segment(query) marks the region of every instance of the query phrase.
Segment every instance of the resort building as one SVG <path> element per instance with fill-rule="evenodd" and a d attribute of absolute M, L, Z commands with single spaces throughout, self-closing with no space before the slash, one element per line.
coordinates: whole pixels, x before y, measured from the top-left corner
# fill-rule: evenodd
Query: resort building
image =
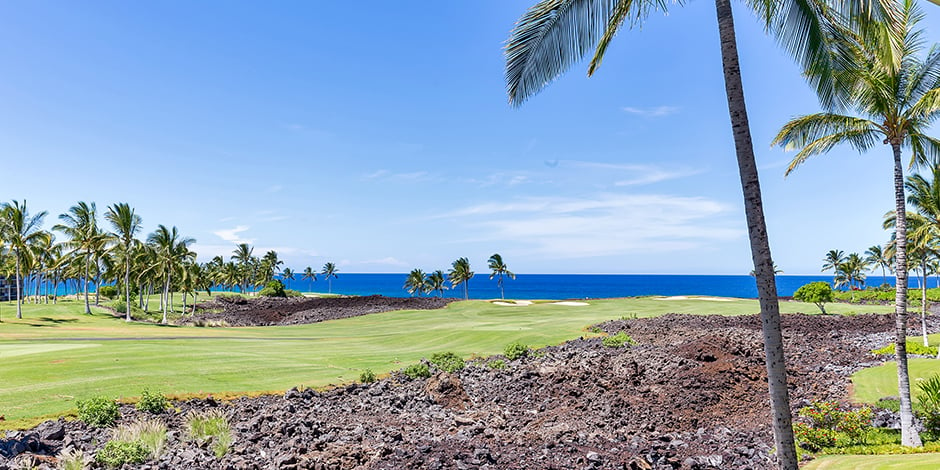
<path fill-rule="evenodd" d="M 0 276 L 0 301 L 8 301 L 16 299 L 16 284 L 15 277 L 4 277 Z"/>

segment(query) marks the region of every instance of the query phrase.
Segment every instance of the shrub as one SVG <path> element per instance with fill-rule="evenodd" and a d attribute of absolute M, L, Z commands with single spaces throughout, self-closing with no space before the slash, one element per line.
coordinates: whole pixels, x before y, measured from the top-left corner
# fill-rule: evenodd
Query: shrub
<path fill-rule="evenodd" d="M 422 362 L 415 364 L 411 365 L 402 370 L 402 373 L 412 379 L 425 378 L 430 377 L 430 371 L 428 365 Z"/>
<path fill-rule="evenodd" d="M 82 451 L 75 448 L 70 448 L 60 452 L 58 456 L 59 462 L 57 468 L 64 470 L 84 470 L 90 463 Z"/>
<path fill-rule="evenodd" d="M 222 411 L 216 409 L 203 412 L 197 412 L 191 411 L 185 418 L 185 427 L 188 438 L 201 443 L 211 441 L 211 448 L 218 459 L 224 456 L 233 442 L 233 437 L 230 424 L 228 419 Z"/>
<path fill-rule="evenodd" d="M 624 332 L 625 331 L 620 331 L 618 334 L 611 336 L 604 337 L 602 340 L 602 344 L 607 347 L 620 347 L 632 345 L 636 344 L 635 340 Z"/>
<path fill-rule="evenodd" d="M 139 464 L 145 462 L 149 453 L 145 446 L 140 441 L 113 441 L 106 442 L 104 447 L 96 453 L 96 459 L 97 461 L 111 468 L 118 468 L 125 464 Z"/>
<path fill-rule="evenodd" d="M 441 353 L 436 353 L 431 356 L 430 362 L 439 369 L 446 372 L 453 373 L 463 369 L 465 366 L 465 361 L 458 355 L 452 352 L 445 352 Z"/>
<path fill-rule="evenodd" d="M 804 423 L 795 423 L 793 427 L 796 440 L 801 447 L 807 450 L 815 452 L 827 447 L 831 447 L 835 445 L 836 439 L 836 434 L 834 430 L 822 428 L 816 428 Z"/>
<path fill-rule="evenodd" d="M 487 365 L 490 368 L 496 370 L 502 370 L 507 368 L 506 362 L 500 359 L 496 359 L 498 360 L 493 360 L 488 362 Z"/>
<path fill-rule="evenodd" d="M 529 350 L 527 345 L 518 341 L 508 344 L 504 350 L 504 354 L 508 360 L 515 360 L 522 357 L 526 356 L 528 354 Z"/>
<path fill-rule="evenodd" d="M 917 386 L 921 393 L 918 397 L 918 401 L 921 406 L 921 416 L 924 426 L 925 431 L 934 439 L 940 438 L 940 375 L 936 374 L 924 380 L 918 381 Z"/>
<path fill-rule="evenodd" d="M 90 426 L 101 427 L 106 427 L 111 425 L 119 416 L 119 409 L 117 404 L 114 400 L 99 396 L 84 400 L 77 401 L 78 415 L 81 420 Z"/>
<path fill-rule="evenodd" d="M 164 395 L 158 392 L 153 392 L 148 389 L 145 389 L 136 405 L 138 410 L 154 414 L 159 414 L 164 412 L 169 405 L 168 401 Z"/>
<path fill-rule="evenodd" d="M 808 450 L 817 451 L 825 447 L 834 447 L 838 441 L 845 441 L 848 445 L 857 443 L 863 440 L 872 427 L 872 409 L 865 407 L 854 410 L 842 410 L 836 402 L 815 402 L 810 406 L 799 409 L 798 415 L 810 422 L 794 424 L 794 431 L 802 447 Z"/>
<path fill-rule="evenodd" d="M 360 374 L 360 382 L 365 383 L 372 383 L 377 380 L 376 376 L 371 369 L 367 369 Z"/>
<path fill-rule="evenodd" d="M 273 280 L 266 283 L 265 287 L 258 292 L 258 296 L 271 297 L 286 297 L 284 285 L 281 281 L 277 280 Z"/>
<path fill-rule="evenodd" d="M 139 442 L 147 449 L 149 458 L 158 458 L 162 455 L 167 439 L 167 425 L 158 419 L 142 419 L 129 424 L 121 425 L 114 430 L 112 434 L 112 440 L 120 442 Z"/>
<path fill-rule="evenodd" d="M 108 285 L 102 286 L 98 289 L 98 295 L 105 297 L 112 299 L 118 297 L 119 293 L 117 286 Z"/>
<path fill-rule="evenodd" d="M 908 354 L 930 356 L 936 356 L 938 349 L 936 346 L 923 346 L 923 344 L 914 340 L 906 342 L 906 350 Z M 891 343 L 882 348 L 872 350 L 872 353 L 880 355 L 895 355 L 895 344 Z"/>
<path fill-rule="evenodd" d="M 284 291 L 286 297 L 303 297 L 303 295 L 300 291 L 289 289 L 288 289 Z"/>
<path fill-rule="evenodd" d="M 819 308 L 822 314 L 826 314 L 825 309 L 825 303 L 833 302 L 833 292 L 831 286 L 826 282 L 814 282 L 803 285 L 794 292 L 793 297 L 797 301 L 813 303 Z"/>

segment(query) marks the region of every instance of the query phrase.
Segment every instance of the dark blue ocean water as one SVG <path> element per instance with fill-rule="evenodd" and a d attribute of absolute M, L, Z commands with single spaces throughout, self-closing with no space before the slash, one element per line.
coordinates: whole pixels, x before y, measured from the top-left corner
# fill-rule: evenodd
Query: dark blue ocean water
<path fill-rule="evenodd" d="M 744 275 L 626 275 L 554 274 L 519 274 L 515 280 L 504 279 L 505 298 L 526 299 L 570 299 L 623 297 L 649 295 L 702 295 L 747 298 L 757 298 L 755 278 Z M 366 295 L 377 294 L 395 297 L 408 297 L 403 287 L 407 274 L 368 274 L 340 273 L 338 278 L 332 280 L 332 292 L 349 295 Z M 777 280 L 778 296 L 790 296 L 798 288 L 807 283 L 817 281 L 832 282 L 832 276 L 820 275 L 803 276 L 799 275 L 778 275 Z M 496 280 L 490 280 L 488 274 L 477 274 L 469 284 L 469 296 L 475 299 L 491 299 L 501 297 Z M 291 288 L 306 292 L 328 292 L 328 283 L 323 280 L 312 282 L 298 279 L 289 282 Z M 444 297 L 463 298 L 463 287 L 456 290 L 445 290 Z M 882 284 L 882 277 L 876 275 L 868 277 L 869 285 Z M 913 288 L 919 287 L 919 280 L 912 276 L 909 285 Z M 927 286 L 936 287 L 938 282 L 936 278 L 930 278 Z M 67 293 L 65 287 L 60 284 L 59 294 Z M 889 276 L 886 281 L 893 286 L 894 278 Z M 69 293 L 74 292 L 74 283 L 69 286 Z"/>
<path fill-rule="evenodd" d="M 527 299 L 563 299 L 606 298 L 651 295 L 703 295 L 748 298 L 757 298 L 757 292 L 754 278 L 746 275 L 625 275 L 519 274 L 515 280 L 503 279 L 506 298 Z M 403 287 L 407 274 L 340 274 L 340 278 L 333 280 L 333 292 L 352 295 L 364 295 L 377 294 L 400 297 L 409 296 Z M 795 290 L 806 283 L 818 281 L 831 282 L 833 276 L 817 275 L 810 276 L 788 275 L 778 275 L 777 280 L 778 296 L 791 296 Z M 481 299 L 500 298 L 500 293 L 495 279 L 490 280 L 488 275 L 477 274 L 469 284 L 470 298 Z M 297 280 L 291 282 L 291 288 L 303 291 L 327 292 L 327 283 L 322 280 L 313 282 Z M 463 298 L 462 287 L 457 290 L 444 291 L 444 297 Z M 882 284 L 882 276 L 869 276 L 870 285 Z M 909 284 L 912 288 L 919 285 L 913 276 Z M 936 280 L 932 277 L 928 282 L 928 286 L 936 286 Z M 893 285 L 894 277 L 888 277 L 887 282 Z"/>

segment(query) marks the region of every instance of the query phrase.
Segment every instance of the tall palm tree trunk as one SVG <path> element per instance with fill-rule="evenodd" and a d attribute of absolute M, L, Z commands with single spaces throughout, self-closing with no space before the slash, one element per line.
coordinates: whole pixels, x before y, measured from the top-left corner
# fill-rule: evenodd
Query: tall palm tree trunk
<path fill-rule="evenodd" d="M 83 313 L 89 314 L 91 313 L 89 301 L 89 293 L 88 289 L 90 266 L 89 268 L 90 260 L 90 254 L 86 255 L 85 262 L 85 270 L 83 282 L 84 288 L 84 298 L 85 312 Z"/>
<path fill-rule="evenodd" d="M 21 272 L 20 257 L 20 253 L 19 249 L 15 249 L 16 263 L 16 282 L 17 308 L 17 318 L 22 320 L 22 305 L 21 292 L 22 290 L 20 285 L 21 283 Z"/>
<path fill-rule="evenodd" d="M 773 428 L 780 469 L 797 470 L 798 464 L 792 428 L 792 419 L 789 401 L 787 379 L 774 270 L 763 212 L 758 173 L 753 150 L 743 90 L 730 0 L 716 0 L 716 9 L 719 31 L 725 84 L 741 182 L 743 191 L 748 231 L 760 305 L 765 357 L 773 418 Z"/>
<path fill-rule="evenodd" d="M 922 297 L 921 322 L 923 345 L 928 346 L 929 345 L 928 341 L 926 321 L 927 303 L 927 297 L 926 293 L 927 287 L 927 258 L 924 254 L 921 261 L 922 275 L 922 280 L 921 291 Z"/>
<path fill-rule="evenodd" d="M 895 300 L 896 322 L 896 348 L 895 356 L 897 364 L 900 404 L 900 412 L 902 445 L 910 447 L 920 447 L 922 443 L 918 433 L 914 428 L 910 388 L 910 382 L 906 346 L 908 269 L 906 256 L 907 234 L 907 228 L 903 169 L 901 159 L 901 150 L 899 142 L 892 142 L 892 148 L 894 156 L 894 178 L 896 202 L 896 230 L 895 234 L 896 252 L 896 295 Z"/>
<path fill-rule="evenodd" d="M 163 306 L 163 314 L 162 323 L 165 324 L 167 323 L 167 308 L 169 296 L 170 280 L 170 274 L 168 271 L 162 298 L 164 299 Z"/>
<path fill-rule="evenodd" d="M 124 277 L 126 297 L 126 321 L 131 322 L 130 292 L 129 278 L 130 276 L 130 262 L 129 257 L 126 249 L 125 258 L 125 277 Z"/>

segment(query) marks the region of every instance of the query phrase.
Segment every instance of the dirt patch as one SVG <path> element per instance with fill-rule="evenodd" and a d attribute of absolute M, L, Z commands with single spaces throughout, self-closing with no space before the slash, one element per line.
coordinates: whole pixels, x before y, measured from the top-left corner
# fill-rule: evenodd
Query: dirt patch
<path fill-rule="evenodd" d="M 421 310 L 442 308 L 456 299 L 436 298 L 398 298 L 373 295 L 373 296 L 280 298 L 265 297 L 247 300 L 218 297 L 212 301 L 198 304 L 196 315 L 181 318 L 179 324 L 219 324 L 223 322 L 230 326 L 264 326 L 306 324 L 376 313 L 400 310 Z"/>
<path fill-rule="evenodd" d="M 326 391 L 290 390 L 285 395 L 237 399 L 228 403 L 200 399 L 175 404 L 177 408 L 162 415 L 172 431 L 163 457 L 148 468 L 345 468 L 390 469 L 510 468 L 675 469 L 775 468 L 759 317 L 668 315 L 659 318 L 613 321 L 599 326 L 608 333 L 628 332 L 639 344 L 628 348 L 604 348 L 600 338 L 578 339 L 511 362 L 504 358 L 506 369 L 491 369 L 482 359 L 453 374 L 438 372 L 429 379 L 412 380 L 398 373 L 371 384 L 355 384 Z M 792 406 L 796 409 L 811 400 L 846 400 L 849 373 L 879 361 L 868 352 L 893 325 L 892 315 L 851 316 L 785 315 L 783 319 Z M 108 438 L 107 430 L 91 429 L 76 421 L 49 421 L 32 430 L 0 441 L 0 469 L 12 468 L 30 453 L 50 455 L 70 446 L 91 456 Z M 181 441 L 182 418 L 188 411 L 220 408 L 232 419 L 236 444 L 219 462 L 208 448 Z M 128 422 L 140 413 L 124 405 L 121 418 Z"/>

